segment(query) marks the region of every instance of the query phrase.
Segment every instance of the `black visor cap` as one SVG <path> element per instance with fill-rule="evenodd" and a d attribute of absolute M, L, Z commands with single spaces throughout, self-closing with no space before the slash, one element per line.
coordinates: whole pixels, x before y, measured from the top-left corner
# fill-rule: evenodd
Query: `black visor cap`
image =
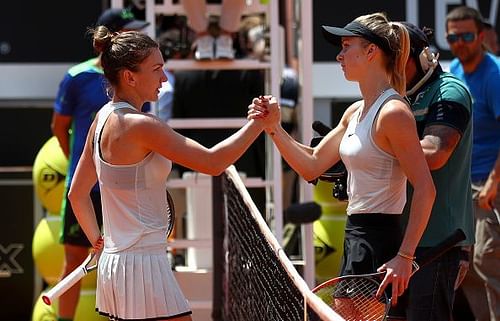
<path fill-rule="evenodd" d="M 379 47 L 385 52 L 390 53 L 391 51 L 390 47 L 386 39 L 380 37 L 373 32 L 368 28 L 362 24 L 356 21 L 352 21 L 342 28 L 338 27 L 322 26 L 323 35 L 327 41 L 337 46 L 341 45 L 341 37 L 361 37 L 375 44 Z"/>

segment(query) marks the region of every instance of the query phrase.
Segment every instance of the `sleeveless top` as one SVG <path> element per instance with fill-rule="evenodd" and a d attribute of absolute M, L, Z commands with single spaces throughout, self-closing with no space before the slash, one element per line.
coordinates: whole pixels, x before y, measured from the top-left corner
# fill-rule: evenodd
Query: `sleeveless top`
<path fill-rule="evenodd" d="M 380 110 L 389 97 L 399 94 L 392 88 L 382 93 L 373 104 L 363 119 L 359 122 L 361 108 L 353 114 L 339 147 L 340 156 L 348 171 L 347 191 L 349 200 L 347 210 L 348 215 L 354 214 L 367 213 L 401 214 L 406 202 L 406 185 L 407 179 L 397 159 L 384 151 L 376 145 L 373 139 L 373 125 Z"/>
<path fill-rule="evenodd" d="M 132 246 L 141 240 L 140 245 L 144 247 L 166 245 L 166 232 L 169 221 L 166 191 L 166 182 L 172 166 L 172 162 L 156 152 L 149 153 L 144 159 L 134 164 L 120 165 L 114 165 L 103 160 L 100 145 L 101 134 L 105 123 L 111 113 L 118 109 L 127 108 L 135 109 L 130 104 L 123 102 L 115 103 L 109 102 L 99 111 L 97 124 L 94 139 L 94 162 L 101 192 L 104 236 L 104 251 L 110 253 L 121 251 Z"/>

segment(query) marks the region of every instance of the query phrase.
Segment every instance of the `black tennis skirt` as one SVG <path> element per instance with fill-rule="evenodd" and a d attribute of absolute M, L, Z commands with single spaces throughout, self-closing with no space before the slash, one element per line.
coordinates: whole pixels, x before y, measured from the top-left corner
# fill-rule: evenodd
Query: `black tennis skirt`
<path fill-rule="evenodd" d="M 341 271 L 341 275 L 346 275 L 374 273 L 380 266 L 396 256 L 401 244 L 403 234 L 401 226 L 401 215 L 391 214 L 370 213 L 368 214 L 353 214 L 348 216 L 345 231 L 344 250 Z"/>

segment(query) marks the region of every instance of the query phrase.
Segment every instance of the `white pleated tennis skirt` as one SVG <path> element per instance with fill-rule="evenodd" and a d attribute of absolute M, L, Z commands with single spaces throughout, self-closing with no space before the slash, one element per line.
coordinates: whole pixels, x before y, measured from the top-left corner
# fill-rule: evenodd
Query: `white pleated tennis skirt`
<path fill-rule="evenodd" d="M 96 310 L 101 314 L 107 316 L 113 320 L 144 320 L 167 319 L 191 314 L 190 308 L 174 276 L 164 247 L 159 249 L 157 245 L 155 249 L 148 248 L 130 249 L 116 253 L 107 253 L 103 252 L 99 260 L 98 271 L 96 301 Z"/>

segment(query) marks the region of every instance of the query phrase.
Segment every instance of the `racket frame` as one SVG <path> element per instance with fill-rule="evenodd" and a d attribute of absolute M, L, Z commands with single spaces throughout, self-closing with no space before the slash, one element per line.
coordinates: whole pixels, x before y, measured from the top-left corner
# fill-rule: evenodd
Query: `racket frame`
<path fill-rule="evenodd" d="M 166 191 L 167 199 L 167 203 L 170 216 L 169 223 L 168 222 L 166 237 L 168 238 L 172 232 L 174 228 L 175 224 L 176 216 L 175 209 L 175 205 L 172 197 L 169 191 L 167 189 Z"/>
<path fill-rule="evenodd" d="M 413 268 L 411 276 L 422 267 L 430 263 L 442 255 L 461 241 L 467 239 L 464 233 L 461 229 L 457 229 L 449 236 L 437 245 L 415 259 L 412 263 Z M 315 293 L 324 288 L 330 286 L 344 280 L 361 278 L 364 279 L 371 279 L 380 286 L 380 284 L 386 272 L 379 272 L 357 275 L 346 275 L 328 280 L 315 287 L 311 292 Z M 391 303 L 391 297 L 390 299 L 384 291 L 384 293 L 386 304 L 386 310 L 382 320 L 386 319 Z"/>
<path fill-rule="evenodd" d="M 42 293 L 42 298 L 43 302 L 47 305 L 51 305 L 53 301 L 63 294 L 76 283 L 80 280 L 91 271 L 97 269 L 97 261 L 92 265 L 88 265 L 95 259 L 96 254 L 93 250 L 82 263 L 78 267 L 56 284 L 53 288 L 46 292 Z"/>

